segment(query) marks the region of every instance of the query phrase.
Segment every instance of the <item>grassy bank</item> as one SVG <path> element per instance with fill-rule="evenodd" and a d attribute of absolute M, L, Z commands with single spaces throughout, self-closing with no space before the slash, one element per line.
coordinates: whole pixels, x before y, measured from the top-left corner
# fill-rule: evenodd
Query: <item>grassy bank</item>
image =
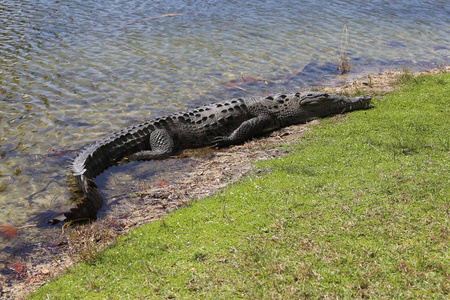
<path fill-rule="evenodd" d="M 405 77 L 405 87 L 385 97 L 374 99 L 374 110 L 353 112 L 344 117 L 322 120 L 295 145 L 290 155 L 280 159 L 257 163 L 260 171 L 212 197 L 196 202 L 173 213 L 164 219 L 139 228 L 87 262 L 78 265 L 31 295 L 31 299 L 88 299 L 209 298 L 233 298 L 266 299 L 359 297 L 394 298 L 445 298 L 449 292 L 449 201 L 450 73 L 428 77 Z"/>

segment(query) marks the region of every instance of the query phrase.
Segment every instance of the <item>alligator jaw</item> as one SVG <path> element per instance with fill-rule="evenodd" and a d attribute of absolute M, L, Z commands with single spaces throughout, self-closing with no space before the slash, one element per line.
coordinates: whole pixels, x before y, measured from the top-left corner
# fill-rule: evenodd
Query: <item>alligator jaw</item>
<path fill-rule="evenodd" d="M 367 96 L 360 96 L 358 97 L 350 98 L 348 99 L 350 103 L 347 105 L 346 110 L 347 111 L 358 110 L 362 109 L 366 109 L 370 107 L 371 97 Z"/>
<path fill-rule="evenodd" d="M 344 96 L 333 94 L 329 94 L 321 92 L 308 92 L 300 95 L 299 102 L 300 107 L 298 111 L 300 119 L 305 115 L 309 115 L 313 119 L 342 113 L 354 110 L 367 109 L 370 104 L 371 98 L 367 96 L 363 96 L 350 98 Z"/>

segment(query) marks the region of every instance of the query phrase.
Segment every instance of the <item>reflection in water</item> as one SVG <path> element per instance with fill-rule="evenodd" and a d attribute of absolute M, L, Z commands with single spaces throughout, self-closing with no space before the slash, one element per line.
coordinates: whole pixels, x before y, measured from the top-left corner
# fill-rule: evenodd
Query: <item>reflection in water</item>
<path fill-rule="evenodd" d="M 113 1 L 33 1 L 17 0 L 0 2 L 0 206 L 0 223 L 19 227 L 48 215 L 49 211 L 62 211 L 70 206 L 67 185 L 67 165 L 77 149 L 121 128 L 147 119 L 207 102 L 241 96 L 260 95 L 324 84 L 340 74 L 334 67 L 338 63 L 340 39 L 343 26 L 347 24 L 349 31 L 349 54 L 354 72 L 373 71 L 395 67 L 411 69 L 449 63 L 450 9 L 445 1 L 364 1 L 304 1 L 300 4 L 294 1 L 269 1 L 249 3 L 230 1 Z M 0 261 L 4 260 L 3 254 L 12 255 L 25 244 L 41 242 L 43 233 L 29 228 L 22 228 L 15 239 L 2 239 Z M 143 171 L 124 178 L 129 183 L 149 174 Z M 50 234 L 58 229 L 45 229 Z M 108 195 L 114 195 L 114 186 Z"/>

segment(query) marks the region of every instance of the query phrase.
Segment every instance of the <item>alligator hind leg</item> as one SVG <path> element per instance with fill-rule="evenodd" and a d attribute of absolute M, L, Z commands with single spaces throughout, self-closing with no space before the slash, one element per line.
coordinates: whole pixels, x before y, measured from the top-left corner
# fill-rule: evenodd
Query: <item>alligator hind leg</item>
<path fill-rule="evenodd" d="M 157 129 L 150 133 L 150 144 L 151 150 L 147 150 L 138 152 L 133 154 L 128 157 L 131 160 L 155 160 L 167 158 L 175 152 L 175 147 L 173 138 L 167 130 L 161 129 Z"/>

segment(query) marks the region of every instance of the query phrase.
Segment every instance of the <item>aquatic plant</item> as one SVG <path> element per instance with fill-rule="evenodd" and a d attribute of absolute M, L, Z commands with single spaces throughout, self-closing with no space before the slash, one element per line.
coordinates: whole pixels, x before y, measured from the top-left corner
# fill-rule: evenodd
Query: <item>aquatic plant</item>
<path fill-rule="evenodd" d="M 341 71 L 341 74 L 343 74 L 350 71 L 351 69 L 351 65 L 348 56 L 348 45 L 349 37 L 348 28 L 346 24 L 345 24 L 342 32 L 341 39 L 340 54 L 339 61 L 339 65 L 337 69 Z"/>

